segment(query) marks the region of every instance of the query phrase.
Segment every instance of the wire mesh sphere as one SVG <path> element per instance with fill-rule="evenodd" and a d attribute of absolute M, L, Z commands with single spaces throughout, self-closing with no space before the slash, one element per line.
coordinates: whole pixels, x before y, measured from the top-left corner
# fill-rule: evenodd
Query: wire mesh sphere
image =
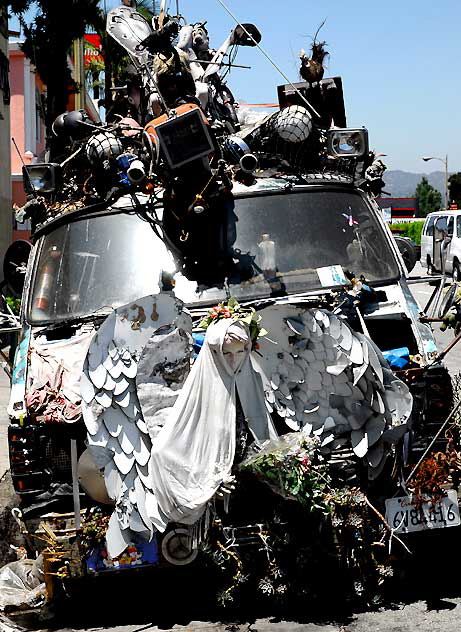
<path fill-rule="evenodd" d="M 285 141 L 293 143 L 300 143 L 307 140 L 312 130 L 312 124 L 311 117 L 307 109 L 300 106 L 294 105 L 285 108 L 275 115 L 272 125 L 275 132 Z"/>
<path fill-rule="evenodd" d="M 110 132 L 99 132 L 91 137 L 87 142 L 85 148 L 85 152 L 88 159 L 93 163 L 99 162 L 100 160 L 114 158 L 120 155 L 123 151 L 122 144 L 116 136 Z"/>

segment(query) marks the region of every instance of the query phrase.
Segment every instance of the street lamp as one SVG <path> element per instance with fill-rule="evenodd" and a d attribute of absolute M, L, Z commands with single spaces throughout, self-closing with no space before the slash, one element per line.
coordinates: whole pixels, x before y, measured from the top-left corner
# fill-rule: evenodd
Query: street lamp
<path fill-rule="evenodd" d="M 438 160 L 445 164 L 445 209 L 448 210 L 448 157 L 446 154 L 445 159 L 438 157 L 433 157 L 435 156 L 429 157 L 422 157 L 422 161 Z"/>

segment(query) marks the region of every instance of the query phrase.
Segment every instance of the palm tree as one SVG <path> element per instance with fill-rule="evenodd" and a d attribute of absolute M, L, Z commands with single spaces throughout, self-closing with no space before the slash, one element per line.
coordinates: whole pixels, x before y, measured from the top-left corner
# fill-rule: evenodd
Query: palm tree
<path fill-rule="evenodd" d="M 87 25 L 94 24 L 100 15 L 99 0 L 66 0 L 64 4 L 61 0 L 10 0 L 9 4 L 13 12 L 17 14 L 25 35 L 25 40 L 22 46 L 23 52 L 34 64 L 41 78 L 47 87 L 47 94 L 45 118 L 48 139 L 51 140 L 51 126 L 57 115 L 66 110 L 69 94 L 79 89 L 72 77 L 68 62 L 68 57 L 73 41 L 84 35 Z M 32 20 L 27 24 L 24 12 L 29 8 L 35 8 L 35 14 Z"/>
<path fill-rule="evenodd" d="M 102 50 L 105 61 L 105 99 L 106 111 L 110 108 L 112 100 L 112 89 L 129 61 L 125 51 L 105 32 L 106 14 L 100 7 L 100 0 L 24 0 L 8 0 L 8 5 L 13 13 L 17 15 L 26 37 L 21 49 L 34 64 L 41 78 L 47 87 L 45 121 L 47 132 L 48 146 L 56 142 L 51 132 L 51 126 L 57 116 L 66 110 L 70 94 L 84 88 L 75 84 L 68 63 L 68 57 L 73 41 L 83 36 L 90 26 L 101 35 Z M 158 9 L 156 0 L 138 0 L 138 11 L 149 20 Z M 28 24 L 25 18 L 25 11 L 35 8 L 35 15 Z"/>

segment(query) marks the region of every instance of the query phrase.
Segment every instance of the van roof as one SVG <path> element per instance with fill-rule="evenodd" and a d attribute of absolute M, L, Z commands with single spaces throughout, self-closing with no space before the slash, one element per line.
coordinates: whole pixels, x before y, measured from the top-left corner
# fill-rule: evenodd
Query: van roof
<path fill-rule="evenodd" d="M 461 213 L 461 209 L 456 209 L 458 210 L 446 210 L 428 213 L 428 214 L 425 219 L 426 222 L 428 218 L 436 216 L 451 215 L 455 216 Z"/>

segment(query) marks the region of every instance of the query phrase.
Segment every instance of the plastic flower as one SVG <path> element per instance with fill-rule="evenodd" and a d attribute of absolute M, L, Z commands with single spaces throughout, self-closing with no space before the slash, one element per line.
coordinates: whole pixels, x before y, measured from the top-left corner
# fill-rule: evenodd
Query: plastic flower
<path fill-rule="evenodd" d="M 258 337 L 266 335 L 267 331 L 260 326 L 261 317 L 256 312 L 254 308 L 246 307 L 242 307 L 235 298 L 231 297 L 226 304 L 221 302 L 208 311 L 208 315 L 200 322 L 200 328 L 207 329 L 209 325 L 218 320 L 224 318 L 233 318 L 242 321 L 248 325 L 253 349 L 260 348 L 256 341 Z"/>

